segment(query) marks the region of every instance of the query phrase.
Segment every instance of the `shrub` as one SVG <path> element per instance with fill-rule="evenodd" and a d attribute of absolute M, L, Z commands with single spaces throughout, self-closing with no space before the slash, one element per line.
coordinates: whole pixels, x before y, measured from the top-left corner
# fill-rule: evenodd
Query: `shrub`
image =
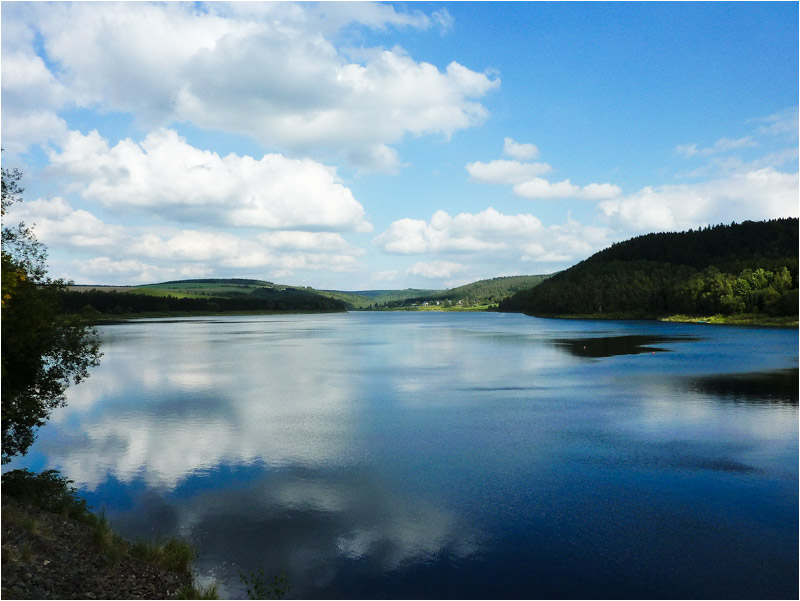
<path fill-rule="evenodd" d="M 88 523 L 94 524 L 100 519 L 89 511 L 85 500 L 79 497 L 75 488 L 70 485 L 74 482 L 61 476 L 57 470 L 46 470 L 39 474 L 33 473 L 26 469 L 17 469 L 2 475 L 2 485 L 3 493 L 29 503 L 39 508 L 61 514 Z"/>

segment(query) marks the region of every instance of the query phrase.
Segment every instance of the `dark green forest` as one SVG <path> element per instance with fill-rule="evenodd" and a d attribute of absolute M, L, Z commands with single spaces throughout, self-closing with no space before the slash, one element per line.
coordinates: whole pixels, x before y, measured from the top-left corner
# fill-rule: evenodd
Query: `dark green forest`
<path fill-rule="evenodd" d="M 74 313 L 94 310 L 100 313 L 118 315 L 144 313 L 164 313 L 255 312 L 259 311 L 276 312 L 336 312 L 346 310 L 346 305 L 341 301 L 323 296 L 317 293 L 300 289 L 256 288 L 252 292 L 235 294 L 228 296 L 210 296 L 206 298 L 171 296 L 156 296 L 131 292 L 107 291 L 95 289 L 83 291 L 63 291 L 60 299 L 66 313 Z"/>
<path fill-rule="evenodd" d="M 798 314 L 798 219 L 787 219 L 714 226 L 685 232 L 648 234 L 615 244 L 534 287 L 520 292 L 500 302 L 499 310 L 545 316 L 562 315 L 626 316 L 651 318 L 680 314 L 691 316 L 758 314 L 773 316 L 789 316 Z"/>

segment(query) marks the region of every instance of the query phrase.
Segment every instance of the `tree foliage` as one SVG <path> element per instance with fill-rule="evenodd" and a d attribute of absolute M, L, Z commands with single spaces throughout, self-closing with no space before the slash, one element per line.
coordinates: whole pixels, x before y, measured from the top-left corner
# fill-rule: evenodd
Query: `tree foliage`
<path fill-rule="evenodd" d="M 98 363 L 100 354 L 94 331 L 86 326 L 80 315 L 64 313 L 61 298 L 68 285 L 65 281 L 49 279 L 46 269 L 46 249 L 24 223 L 8 228 L 4 222 L 2 230 L 2 373 L 0 420 L 2 424 L 2 462 L 7 463 L 13 456 L 25 454 L 33 442 L 36 429 L 44 424 L 53 409 L 64 404 L 66 390 L 71 383 L 77 384 L 88 375 L 88 369 Z M 10 205 L 21 200 L 23 191 L 19 184 L 21 176 L 18 170 L 2 168 L 2 213 L 4 217 Z"/>
<path fill-rule="evenodd" d="M 554 276 L 537 287 L 520 292 L 500 304 L 500 309 L 542 315 L 594 314 L 624 314 L 628 316 L 654 317 L 678 313 L 690 315 L 728 315 L 744 313 L 757 313 L 778 316 L 797 314 L 798 264 L 798 222 L 797 218 L 726 225 L 679 233 L 650 234 L 619 243 Z"/>

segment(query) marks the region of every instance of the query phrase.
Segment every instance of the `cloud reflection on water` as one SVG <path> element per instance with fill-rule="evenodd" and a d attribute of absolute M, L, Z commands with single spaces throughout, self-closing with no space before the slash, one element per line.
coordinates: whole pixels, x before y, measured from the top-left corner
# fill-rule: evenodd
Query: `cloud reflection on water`
<path fill-rule="evenodd" d="M 229 596 L 240 598 L 245 594 L 239 585 L 238 572 L 249 574 L 263 569 L 268 578 L 285 570 L 294 597 L 308 598 L 330 589 L 344 565 L 356 570 L 365 578 L 378 578 L 383 574 L 415 564 L 470 557 L 481 548 L 481 535 L 474 527 L 462 522 L 455 513 L 446 508 L 403 493 L 381 482 L 380 478 L 360 470 L 319 471 L 287 466 L 275 471 L 268 471 L 249 484 L 203 490 L 176 501 L 167 497 L 150 497 L 140 510 L 111 515 L 114 524 L 124 532 L 139 533 L 152 529 L 159 535 L 183 535 L 194 541 L 201 550 L 198 566 L 200 572 L 217 580 Z"/>
<path fill-rule="evenodd" d="M 301 464 L 313 465 L 347 460 L 349 432 L 353 427 L 353 386 L 340 364 L 343 358 L 332 345 L 305 343 L 289 334 L 267 345 L 245 329 L 231 333 L 226 353 L 209 342 L 208 336 L 194 336 L 185 323 L 148 340 L 135 330 L 113 331 L 104 348 L 103 366 L 84 384 L 70 390 L 69 411 L 55 411 L 51 426 L 61 425 L 59 438 L 44 437 L 40 446 L 43 452 L 53 451 L 64 471 L 81 486 L 91 490 L 111 476 L 124 483 L 142 477 L 150 487 L 170 490 L 190 473 L 211 469 L 220 464 L 246 464 L 264 462 L 270 465 Z"/>

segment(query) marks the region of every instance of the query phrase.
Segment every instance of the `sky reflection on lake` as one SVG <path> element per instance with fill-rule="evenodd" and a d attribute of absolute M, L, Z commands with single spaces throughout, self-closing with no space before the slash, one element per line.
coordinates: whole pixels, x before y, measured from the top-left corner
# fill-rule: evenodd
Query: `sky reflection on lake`
<path fill-rule="evenodd" d="M 339 315 L 156 321 L 101 328 L 104 358 L 87 382 L 70 390 L 69 406 L 55 412 L 30 454 L 10 467 L 57 468 L 74 481 L 122 532 L 133 538 L 178 534 L 190 538 L 201 552 L 197 567 L 203 579 L 216 578 L 226 596 L 243 596 L 239 572 L 285 573 L 296 597 L 770 597 L 796 594 L 798 549 L 797 404 L 797 331 L 632 322 L 560 321 L 499 314 L 356 313 Z"/>

